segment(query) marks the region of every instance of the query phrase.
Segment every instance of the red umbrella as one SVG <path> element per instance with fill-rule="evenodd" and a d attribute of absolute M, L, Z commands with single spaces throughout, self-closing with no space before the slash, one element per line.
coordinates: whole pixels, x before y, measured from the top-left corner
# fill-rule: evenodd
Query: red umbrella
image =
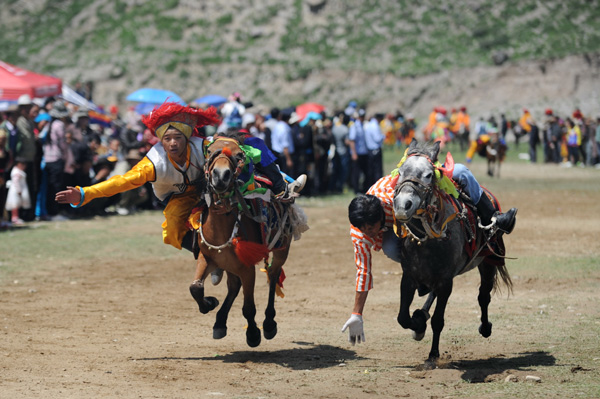
<path fill-rule="evenodd" d="M 296 109 L 296 113 L 298 114 L 299 120 L 303 120 L 309 112 L 313 112 L 320 113 L 325 110 L 326 107 L 320 104 L 311 102 L 309 102 L 297 106 Z"/>
<path fill-rule="evenodd" d="M 22 94 L 28 94 L 33 98 L 37 97 L 39 98 L 52 96 L 61 94 L 62 88 L 62 80 L 54 77 L 39 74 L 8 64 L 0 60 L 0 98 L 7 100 L 17 100 Z"/>

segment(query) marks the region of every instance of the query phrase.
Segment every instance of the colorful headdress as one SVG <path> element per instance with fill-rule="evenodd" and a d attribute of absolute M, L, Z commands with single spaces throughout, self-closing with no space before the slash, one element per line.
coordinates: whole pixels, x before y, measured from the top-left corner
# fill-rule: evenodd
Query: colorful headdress
<path fill-rule="evenodd" d="M 172 102 L 167 102 L 150 112 L 150 114 L 142 116 L 142 122 L 146 126 L 161 140 L 168 127 L 172 127 L 180 131 L 189 139 L 196 129 L 208 125 L 213 125 L 219 123 L 219 119 L 216 108 L 211 107 L 206 110 L 192 108 Z"/>

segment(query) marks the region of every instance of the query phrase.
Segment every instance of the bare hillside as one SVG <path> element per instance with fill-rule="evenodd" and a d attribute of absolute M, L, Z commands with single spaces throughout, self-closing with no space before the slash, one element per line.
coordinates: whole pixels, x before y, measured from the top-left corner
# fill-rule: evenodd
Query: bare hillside
<path fill-rule="evenodd" d="M 538 111 L 549 106 L 569 113 L 576 105 L 588 113 L 598 110 L 598 82 L 600 43 L 600 3 L 593 1 L 484 0 L 459 2 L 425 0 L 420 2 L 404 0 L 235 0 L 221 1 L 189 0 L 148 1 L 136 0 L 62 0 L 34 2 L 19 0 L 6 2 L 0 10 L 1 36 L 4 45 L 1 60 L 31 69 L 57 75 L 67 82 L 92 81 L 95 86 L 95 102 L 126 105 L 125 96 L 139 87 L 169 88 L 189 101 L 202 95 L 215 93 L 225 95 L 234 90 L 240 91 L 246 99 L 265 106 L 317 101 L 337 109 L 352 100 L 367 104 L 374 110 L 391 111 L 398 109 L 424 116 L 435 104 L 466 105 L 475 113 L 503 110 L 516 113 L 523 105 Z"/>

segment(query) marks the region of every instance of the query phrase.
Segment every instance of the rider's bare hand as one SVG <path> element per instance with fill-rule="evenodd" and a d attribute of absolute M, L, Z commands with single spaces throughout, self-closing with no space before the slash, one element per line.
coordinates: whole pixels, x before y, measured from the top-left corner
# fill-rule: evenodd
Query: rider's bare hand
<path fill-rule="evenodd" d="M 67 186 L 67 190 L 61 191 L 56 194 L 55 199 L 58 203 L 65 204 L 69 203 L 72 204 L 79 204 L 81 200 L 81 194 L 80 190 L 75 187 Z"/>

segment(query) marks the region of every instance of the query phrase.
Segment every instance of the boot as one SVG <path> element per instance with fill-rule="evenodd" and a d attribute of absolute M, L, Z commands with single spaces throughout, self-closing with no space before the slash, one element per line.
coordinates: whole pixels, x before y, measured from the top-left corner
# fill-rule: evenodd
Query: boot
<path fill-rule="evenodd" d="M 306 174 L 301 174 L 293 183 L 289 184 L 289 188 L 292 192 L 299 193 L 304 187 L 306 183 L 307 179 L 307 178 Z"/>
<path fill-rule="evenodd" d="M 496 216 L 496 226 L 502 231 L 507 234 L 510 234 L 514 228 L 516 221 L 517 208 L 511 208 L 507 213 L 501 213 L 496 210 L 487 195 L 484 192 L 481 196 L 479 201 L 476 205 L 478 213 L 483 225 L 490 225 L 492 217 Z"/>

